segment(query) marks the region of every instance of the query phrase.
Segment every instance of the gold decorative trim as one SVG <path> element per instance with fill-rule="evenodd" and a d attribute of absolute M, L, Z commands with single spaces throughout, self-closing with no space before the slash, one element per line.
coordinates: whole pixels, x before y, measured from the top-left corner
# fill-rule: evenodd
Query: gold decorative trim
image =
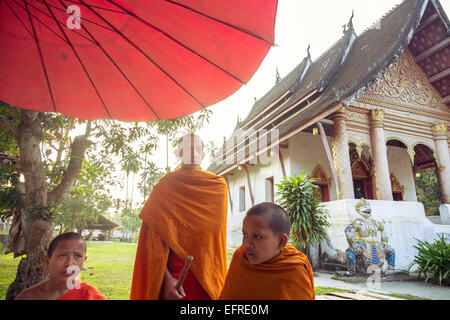
<path fill-rule="evenodd" d="M 404 139 L 397 136 L 387 136 L 389 137 L 385 137 L 385 143 L 389 142 L 391 140 L 397 140 L 401 142 L 408 148 L 409 148 L 409 143 L 407 143 Z"/>
<path fill-rule="evenodd" d="M 421 141 L 416 141 L 418 142 L 414 142 L 411 146 L 411 148 L 413 148 L 414 150 L 415 146 L 416 146 L 420 144 L 421 144 L 427 147 L 432 151 L 433 151 L 434 154 L 435 152 L 435 151 L 434 147 L 431 147 L 429 143 Z"/>
<path fill-rule="evenodd" d="M 409 51 L 406 51 L 391 68 L 386 71 L 366 92 L 369 95 L 381 97 L 387 100 L 399 102 L 405 104 L 419 106 L 428 109 L 436 109 L 441 111 L 448 112 L 448 107 L 443 103 L 441 95 L 437 91 L 429 82 L 428 78 L 422 69 L 416 64 L 412 55 Z"/>
<path fill-rule="evenodd" d="M 404 186 L 402 186 L 394 174 L 395 173 L 391 173 L 390 177 L 392 190 L 394 192 L 401 192 L 403 198 L 404 192 Z"/>
<path fill-rule="evenodd" d="M 418 107 L 414 105 L 403 103 L 398 102 L 390 100 L 380 97 L 365 93 L 362 97 L 358 98 L 356 102 L 361 103 L 368 104 L 375 107 L 381 107 L 398 111 L 409 113 L 413 112 L 419 115 L 424 116 L 430 117 L 435 116 L 436 118 L 448 120 L 450 117 L 449 111 L 443 111 L 435 109 L 428 107 Z"/>
<path fill-rule="evenodd" d="M 375 110 L 371 110 L 371 120 L 378 121 L 384 121 L 384 117 L 385 113 L 384 110 L 380 109 L 373 109 Z"/>
<path fill-rule="evenodd" d="M 326 175 L 326 174 L 319 164 L 318 163 L 312 172 L 311 176 L 312 178 L 316 178 L 316 182 L 315 180 L 314 183 L 326 185 L 330 184 Z"/>
<path fill-rule="evenodd" d="M 436 133 L 440 133 L 442 132 L 446 133 L 448 131 L 446 122 L 445 124 L 444 122 L 441 123 L 433 124 L 432 127 L 432 132 Z"/>

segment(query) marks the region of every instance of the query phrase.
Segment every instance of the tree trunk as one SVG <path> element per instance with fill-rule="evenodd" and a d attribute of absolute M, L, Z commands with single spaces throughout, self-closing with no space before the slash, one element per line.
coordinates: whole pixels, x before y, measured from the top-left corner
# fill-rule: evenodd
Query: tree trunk
<path fill-rule="evenodd" d="M 28 111 L 22 110 L 22 117 L 18 132 L 18 136 L 20 152 L 20 166 L 25 179 L 26 199 L 25 198 L 24 208 L 41 204 L 46 204 L 47 197 L 46 192 L 46 180 L 41 155 L 41 143 L 43 135 L 42 126 L 37 112 Z M 26 257 L 21 260 L 19 264 L 15 280 L 8 289 L 6 299 L 11 300 L 24 289 L 43 281 L 47 278 L 47 270 L 43 258 L 53 234 L 53 223 L 38 219 L 34 220 L 30 220 L 26 217 L 22 217 L 24 224 L 25 249 Z"/>
<path fill-rule="evenodd" d="M 21 110 L 20 124 L 13 133 L 19 144 L 20 156 L 20 165 L 25 181 L 25 187 L 26 195 L 21 212 L 24 213 L 26 208 L 39 205 L 47 205 L 49 201 L 54 205 L 60 204 L 80 173 L 85 151 L 93 143 L 87 139 L 90 130 L 90 122 L 88 122 L 85 135 L 76 137 L 71 147 L 71 158 L 67 170 L 62 179 L 61 183 L 51 192 L 47 196 L 46 187 L 46 178 L 41 156 L 41 147 L 43 135 L 42 123 L 35 111 Z M 25 257 L 20 261 L 15 279 L 7 291 L 6 300 L 13 300 L 21 291 L 47 279 L 48 273 L 44 261 L 48 246 L 53 237 L 53 222 L 40 219 L 31 220 L 27 217 L 22 216 L 25 241 Z"/>

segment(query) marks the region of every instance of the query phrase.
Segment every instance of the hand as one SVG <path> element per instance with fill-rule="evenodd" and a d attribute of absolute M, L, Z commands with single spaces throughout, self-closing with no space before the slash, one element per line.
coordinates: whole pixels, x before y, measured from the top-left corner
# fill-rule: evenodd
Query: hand
<path fill-rule="evenodd" d="M 162 287 L 162 295 L 164 300 L 179 300 L 183 299 L 187 296 L 186 295 L 182 286 L 180 287 L 179 291 L 176 289 L 177 279 L 173 277 L 167 269 L 166 269 Z"/>

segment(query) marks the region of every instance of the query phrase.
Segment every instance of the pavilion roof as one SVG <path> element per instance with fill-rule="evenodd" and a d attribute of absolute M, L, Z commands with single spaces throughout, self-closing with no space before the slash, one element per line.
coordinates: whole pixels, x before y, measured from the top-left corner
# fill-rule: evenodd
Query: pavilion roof
<path fill-rule="evenodd" d="M 85 229 L 98 230 L 109 230 L 119 226 L 119 225 L 110 220 L 105 217 L 101 215 L 100 215 L 95 223 L 89 223 L 86 227 Z"/>

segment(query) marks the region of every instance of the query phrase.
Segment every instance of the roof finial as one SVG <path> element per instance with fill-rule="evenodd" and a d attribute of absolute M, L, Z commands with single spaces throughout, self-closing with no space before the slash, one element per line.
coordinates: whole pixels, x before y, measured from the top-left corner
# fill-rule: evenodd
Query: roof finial
<path fill-rule="evenodd" d="M 311 47 L 310 43 L 307 48 L 307 53 L 308 57 L 311 57 L 310 52 L 310 45 Z"/>
<path fill-rule="evenodd" d="M 348 23 L 347 26 L 348 29 L 353 29 L 353 24 L 352 20 L 354 16 L 354 8 L 352 11 L 352 14 Z"/>
<path fill-rule="evenodd" d="M 281 80 L 281 78 L 279 72 L 278 67 L 276 67 L 276 76 L 275 85 L 277 85 Z"/>
<path fill-rule="evenodd" d="M 343 30 L 344 35 L 348 30 L 353 29 L 353 24 L 352 20 L 354 16 L 354 10 L 352 10 L 352 14 L 350 18 L 348 23 L 347 24 L 342 26 Z"/>

